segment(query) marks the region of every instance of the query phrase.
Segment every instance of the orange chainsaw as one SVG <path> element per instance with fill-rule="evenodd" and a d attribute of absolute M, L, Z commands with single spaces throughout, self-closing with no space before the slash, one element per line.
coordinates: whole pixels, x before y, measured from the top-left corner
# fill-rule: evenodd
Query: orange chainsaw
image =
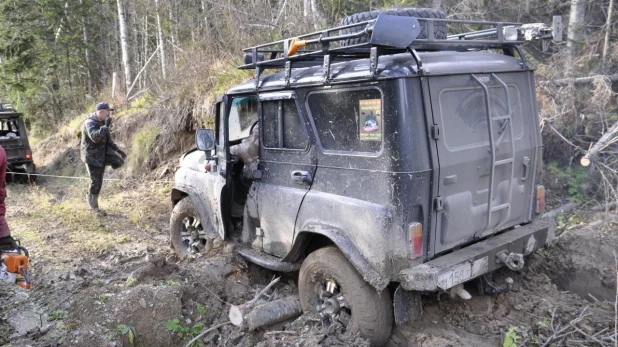
<path fill-rule="evenodd" d="M 32 285 L 28 271 L 29 255 L 28 250 L 19 244 L 16 249 L 6 250 L 0 249 L 0 257 L 2 261 L 0 268 L 0 282 L 15 284 L 25 289 L 31 289 Z"/>

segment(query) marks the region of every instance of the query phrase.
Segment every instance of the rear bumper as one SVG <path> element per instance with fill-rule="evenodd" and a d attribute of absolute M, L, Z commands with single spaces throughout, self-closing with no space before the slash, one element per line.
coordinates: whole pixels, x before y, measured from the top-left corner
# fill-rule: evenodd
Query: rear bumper
<path fill-rule="evenodd" d="M 497 259 L 497 254 L 504 251 L 528 255 L 545 245 L 555 237 L 555 222 L 552 218 L 544 219 L 540 218 L 527 225 L 517 227 L 501 234 L 471 245 L 417 266 L 402 270 L 399 275 L 400 279 L 400 284 L 405 290 L 428 291 L 445 290 L 495 270 L 503 266 Z"/>
<path fill-rule="evenodd" d="M 30 160 L 9 160 L 7 163 L 7 171 L 24 170 L 26 170 L 28 165 L 32 165 L 34 161 Z"/>

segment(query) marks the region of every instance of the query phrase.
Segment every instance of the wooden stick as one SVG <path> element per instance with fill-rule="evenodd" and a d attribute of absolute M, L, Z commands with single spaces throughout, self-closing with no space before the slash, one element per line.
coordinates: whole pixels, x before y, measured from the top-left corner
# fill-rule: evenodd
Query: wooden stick
<path fill-rule="evenodd" d="M 130 86 L 126 94 L 127 97 L 129 97 L 129 95 L 136 83 L 140 76 L 146 68 L 152 59 L 156 54 L 159 48 L 159 44 L 153 53 L 145 63 L 144 65 L 138 73 L 133 82 Z"/>
<path fill-rule="evenodd" d="M 247 306 L 252 307 L 259 298 L 263 295 L 273 286 L 280 281 L 280 277 L 276 277 L 278 278 L 273 279 L 264 289 L 255 296 L 255 298 L 248 302 L 247 301 Z"/>
<path fill-rule="evenodd" d="M 195 342 L 208 333 L 221 327 L 232 323 L 228 321 L 228 322 L 221 323 L 210 328 L 204 331 L 197 336 L 189 342 L 186 346 L 187 347 L 189 347 Z"/>

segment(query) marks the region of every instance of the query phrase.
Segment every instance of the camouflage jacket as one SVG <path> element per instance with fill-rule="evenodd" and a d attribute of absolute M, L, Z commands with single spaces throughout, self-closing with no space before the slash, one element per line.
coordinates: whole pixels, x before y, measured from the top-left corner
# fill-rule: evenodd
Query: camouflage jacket
<path fill-rule="evenodd" d="M 114 143 L 111 137 L 109 129 L 103 122 L 99 122 L 95 113 L 93 113 L 84 121 L 82 129 L 81 146 L 81 158 L 86 164 L 98 167 L 105 167 L 105 157 L 108 147 L 115 151 L 119 151 L 119 149 Z"/>

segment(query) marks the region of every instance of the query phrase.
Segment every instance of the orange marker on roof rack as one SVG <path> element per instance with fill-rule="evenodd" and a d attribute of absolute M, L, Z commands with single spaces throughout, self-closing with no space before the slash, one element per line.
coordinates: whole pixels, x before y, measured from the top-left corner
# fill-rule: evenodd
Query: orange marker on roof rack
<path fill-rule="evenodd" d="M 307 42 L 303 40 L 299 40 L 298 38 L 292 38 L 290 42 L 290 45 L 288 51 L 288 56 L 291 56 L 295 54 L 301 47 L 305 47 L 307 43 Z"/>

